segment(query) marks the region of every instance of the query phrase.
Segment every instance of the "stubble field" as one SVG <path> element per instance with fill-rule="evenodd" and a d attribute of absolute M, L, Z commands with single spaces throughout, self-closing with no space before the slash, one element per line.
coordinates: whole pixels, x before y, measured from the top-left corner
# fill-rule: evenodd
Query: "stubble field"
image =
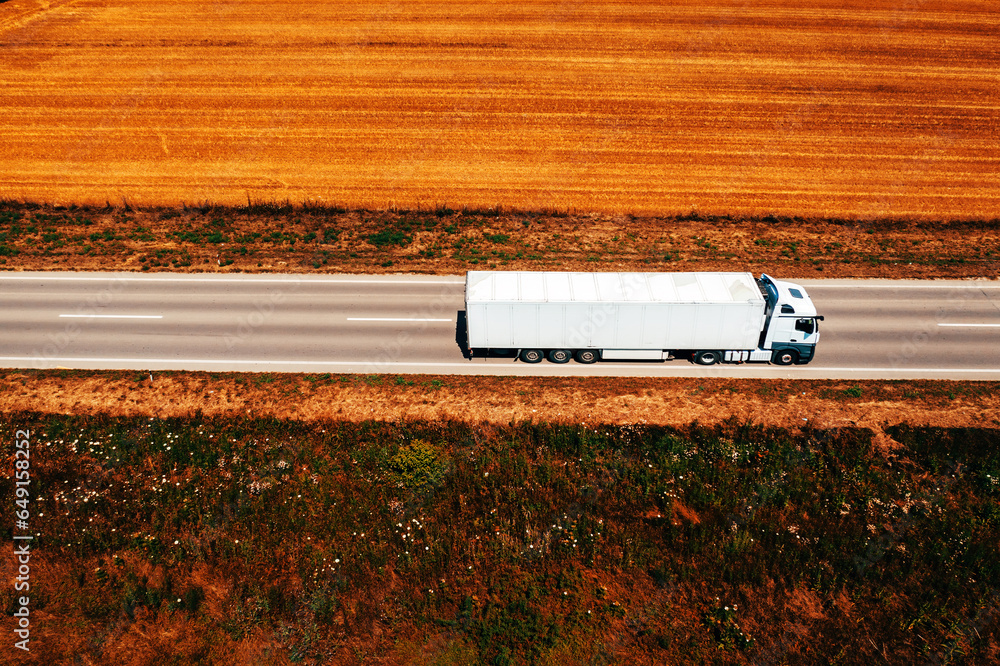
<path fill-rule="evenodd" d="M 790 2 L 569 2 L 550 0 L 527 3 L 430 2 L 150 2 L 146 0 L 7 0 L 0 9 L 0 197 L 55 203 L 172 205 L 203 202 L 310 201 L 364 208 L 442 204 L 645 214 L 700 213 L 856 217 L 990 218 L 1000 202 L 996 40 L 1000 17 L 989 2 Z"/>

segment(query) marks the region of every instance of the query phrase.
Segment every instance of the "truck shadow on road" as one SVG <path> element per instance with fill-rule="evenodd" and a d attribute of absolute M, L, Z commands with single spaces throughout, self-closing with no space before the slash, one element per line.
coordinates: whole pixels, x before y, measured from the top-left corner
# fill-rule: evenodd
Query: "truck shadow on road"
<path fill-rule="evenodd" d="M 472 354 L 468 347 L 467 340 L 467 320 L 466 311 L 458 311 L 456 318 L 456 341 L 465 359 L 472 359 Z"/>

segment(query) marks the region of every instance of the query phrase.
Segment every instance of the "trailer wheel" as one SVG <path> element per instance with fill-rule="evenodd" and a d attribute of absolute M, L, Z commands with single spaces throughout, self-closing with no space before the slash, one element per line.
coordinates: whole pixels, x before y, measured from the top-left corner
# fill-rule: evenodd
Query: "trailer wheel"
<path fill-rule="evenodd" d="M 773 353 L 772 362 L 778 365 L 786 366 L 791 365 L 797 362 L 799 357 L 797 352 L 795 350 L 787 349 L 779 350 Z"/>
<path fill-rule="evenodd" d="M 534 363 L 538 363 L 542 360 L 544 356 L 542 351 L 534 349 L 523 349 L 520 354 L 519 357 L 522 362 L 534 364 Z"/>
<path fill-rule="evenodd" d="M 550 362 L 561 364 L 567 363 L 572 357 L 571 352 L 564 350 L 550 350 L 547 355 Z"/>
<path fill-rule="evenodd" d="M 694 354 L 693 359 L 695 363 L 708 366 L 716 364 L 721 360 L 721 356 L 720 352 L 714 351 L 699 351 Z"/>
<path fill-rule="evenodd" d="M 585 364 L 590 364 L 595 363 L 598 359 L 598 352 L 595 350 L 591 350 L 579 350 L 575 352 L 575 358 L 578 363 Z"/>

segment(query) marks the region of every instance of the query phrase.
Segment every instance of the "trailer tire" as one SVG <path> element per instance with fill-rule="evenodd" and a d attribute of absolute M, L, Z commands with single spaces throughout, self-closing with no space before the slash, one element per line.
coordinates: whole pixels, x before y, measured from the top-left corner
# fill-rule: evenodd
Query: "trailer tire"
<path fill-rule="evenodd" d="M 583 364 L 590 364 L 595 363 L 599 358 L 598 351 L 586 349 L 588 350 L 577 350 L 574 355 L 577 362 Z"/>
<path fill-rule="evenodd" d="M 694 354 L 693 358 L 694 362 L 700 365 L 705 365 L 707 366 L 717 364 L 721 359 L 721 353 L 717 351 L 699 351 Z"/>
<path fill-rule="evenodd" d="M 542 351 L 535 349 L 525 349 L 520 352 L 519 358 L 523 362 L 533 364 L 541 362 L 544 357 L 544 355 Z"/>
<path fill-rule="evenodd" d="M 558 350 L 550 350 L 547 355 L 549 361 L 553 363 L 560 364 L 567 364 L 572 357 L 571 351 L 556 349 Z"/>
<path fill-rule="evenodd" d="M 798 360 L 799 356 L 795 350 L 790 349 L 776 350 L 772 357 L 772 362 L 778 365 L 787 366 L 795 364 Z"/>

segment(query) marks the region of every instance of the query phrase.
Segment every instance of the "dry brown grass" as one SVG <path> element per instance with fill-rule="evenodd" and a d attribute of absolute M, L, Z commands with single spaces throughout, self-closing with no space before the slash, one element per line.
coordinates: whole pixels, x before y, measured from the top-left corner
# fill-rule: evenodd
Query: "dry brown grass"
<path fill-rule="evenodd" d="M 861 426 L 879 432 L 883 426 L 904 423 L 948 428 L 967 427 L 995 427 L 1000 425 L 1000 390 L 992 382 L 908 381 L 765 380 L 754 379 L 564 378 L 425 376 L 398 377 L 388 376 L 266 375 L 182 372 L 148 373 L 125 371 L 5 371 L 0 374 L 0 413 L 23 410 L 68 414 L 149 415 L 164 418 L 201 414 L 207 417 L 269 417 L 307 421 L 418 420 L 500 424 L 528 422 L 685 425 L 719 423 L 731 419 L 793 429 L 806 425 L 818 428 Z M 878 447 L 891 450 L 892 440 L 878 440 Z M 861 388 L 861 397 L 852 397 L 846 389 Z"/>
<path fill-rule="evenodd" d="M 940 218 L 992 216 L 999 202 L 995 42 L 1000 20 L 992 3 L 980 0 L 841 2 L 779 0 L 753 4 L 694 1 L 477 3 L 443 2 L 153 2 L 149 0 L 52 1 L 10 0 L 0 5 L 0 164 L 0 196 L 57 202 L 175 204 L 182 201 L 320 200 L 358 207 L 462 205 L 636 213 L 701 212 L 875 217 L 911 215 Z"/>
<path fill-rule="evenodd" d="M 353 211 L 296 207 L 229 208 L 212 206 L 173 209 L 65 208 L 0 202 L 0 267 L 18 270 L 99 270 L 202 272 L 362 273 L 405 273 L 460 274 L 470 269 L 532 270 L 753 271 L 795 278 L 939 278 L 996 277 L 1000 272 L 1000 220 L 923 222 L 910 219 L 869 222 L 794 218 L 650 217 L 487 211 Z"/>

